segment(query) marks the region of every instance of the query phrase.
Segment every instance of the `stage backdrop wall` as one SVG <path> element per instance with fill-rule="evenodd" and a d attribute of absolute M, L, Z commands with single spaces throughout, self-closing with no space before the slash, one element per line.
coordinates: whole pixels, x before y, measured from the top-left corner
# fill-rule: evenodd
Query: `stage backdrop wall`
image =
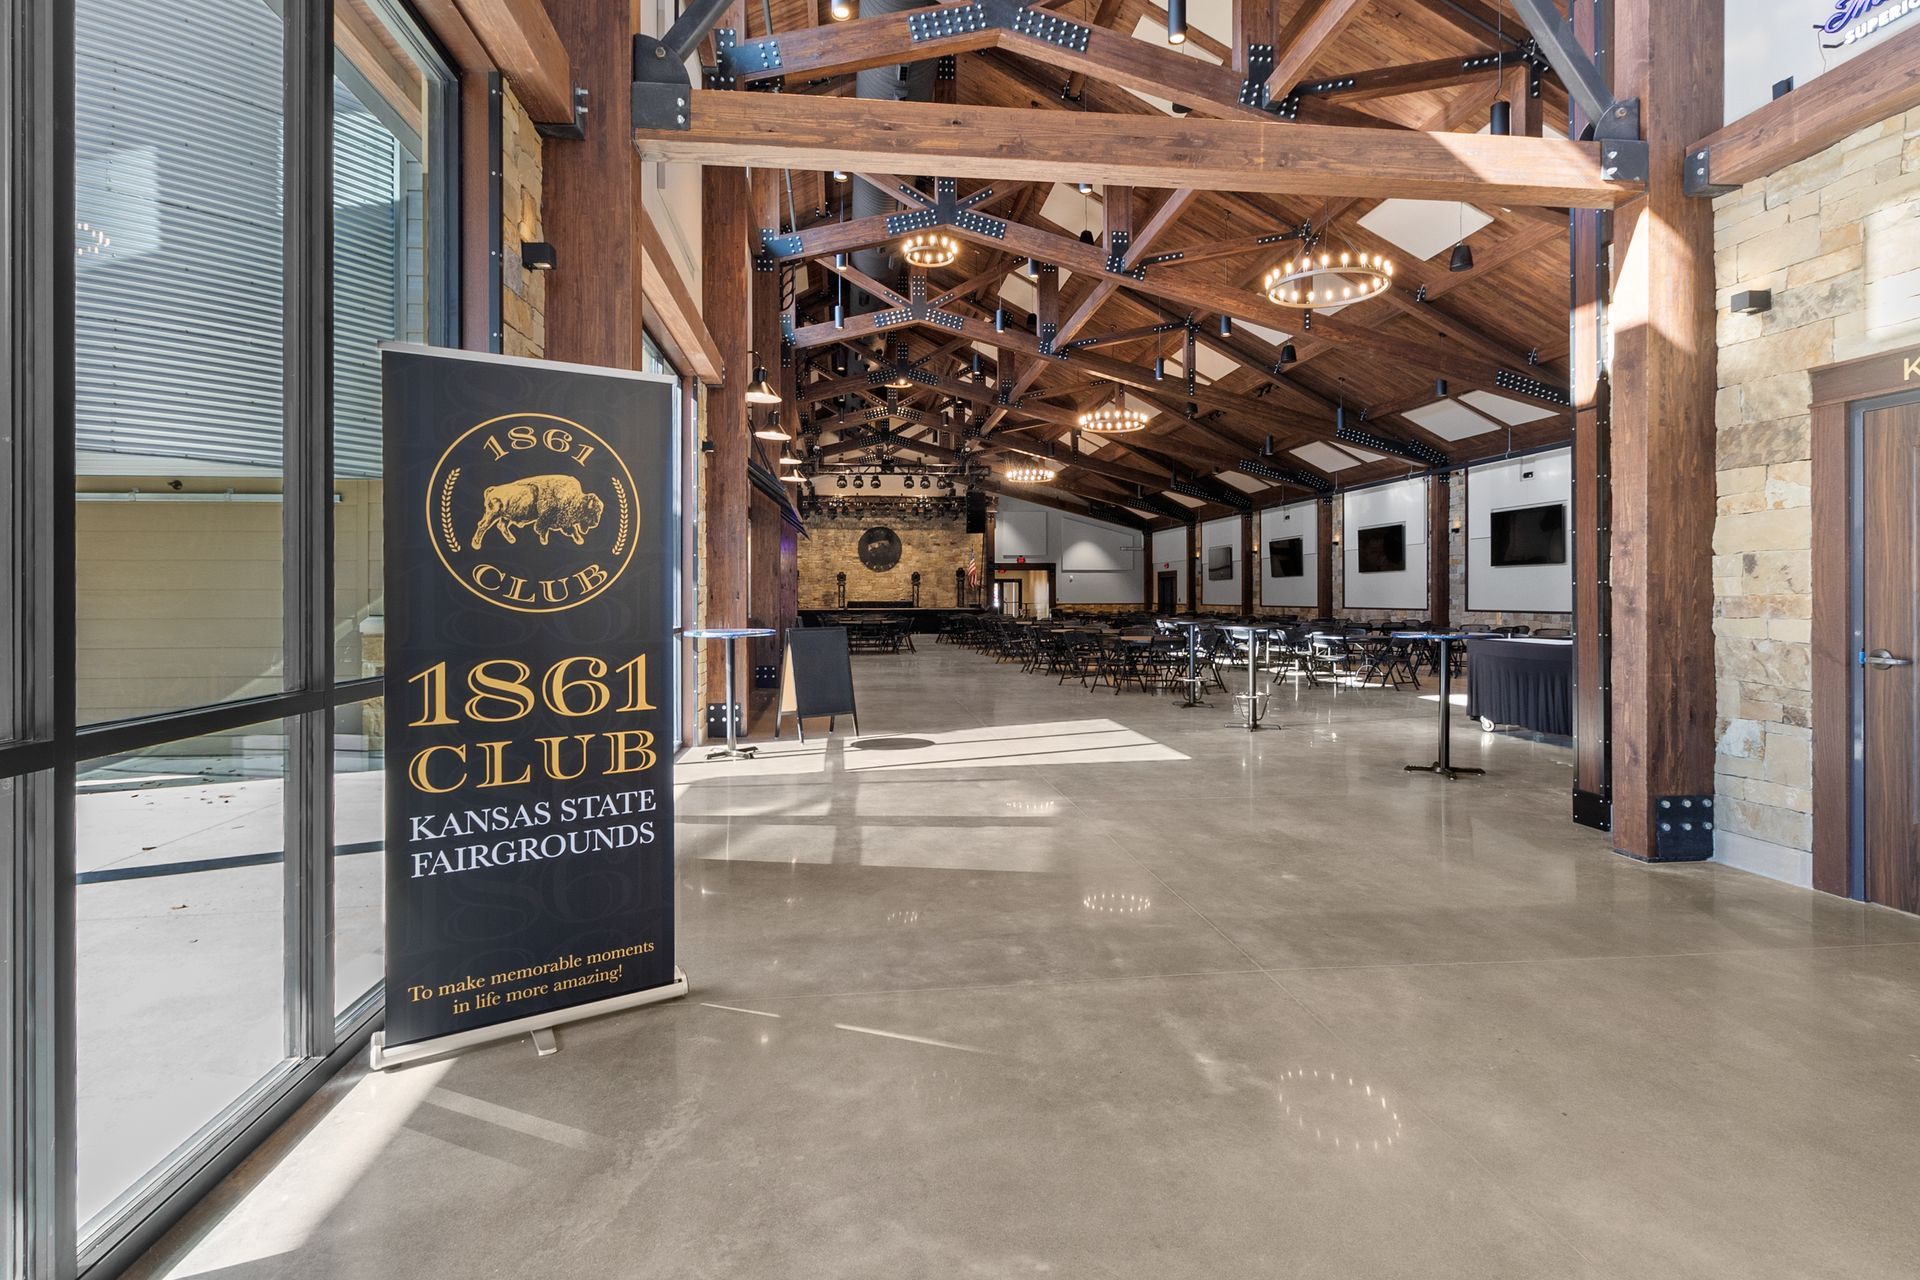
<path fill-rule="evenodd" d="M 977 558 L 983 548 L 981 535 L 967 533 L 964 511 L 927 516 L 911 514 L 891 498 L 852 503 L 850 513 L 831 518 L 819 513 L 806 520 L 806 536 L 798 544 L 799 606 L 804 609 L 832 608 L 837 606 L 837 574 L 845 572 L 847 600 L 909 600 L 912 595 L 912 573 L 922 573 L 920 606 L 949 608 L 961 603 L 956 597 L 956 571 L 964 569 L 970 552 Z M 860 545 L 869 528 L 890 528 L 899 540 L 899 559 L 891 568 L 876 570 L 861 560 Z"/>

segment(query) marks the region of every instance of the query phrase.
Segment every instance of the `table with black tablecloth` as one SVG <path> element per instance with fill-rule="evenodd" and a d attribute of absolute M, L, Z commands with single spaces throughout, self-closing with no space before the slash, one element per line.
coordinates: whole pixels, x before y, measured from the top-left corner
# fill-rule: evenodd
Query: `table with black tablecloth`
<path fill-rule="evenodd" d="M 1573 643 L 1568 641 L 1516 638 L 1471 638 L 1467 640 L 1468 664 L 1468 717 L 1517 726 L 1545 734 L 1572 736 Z"/>

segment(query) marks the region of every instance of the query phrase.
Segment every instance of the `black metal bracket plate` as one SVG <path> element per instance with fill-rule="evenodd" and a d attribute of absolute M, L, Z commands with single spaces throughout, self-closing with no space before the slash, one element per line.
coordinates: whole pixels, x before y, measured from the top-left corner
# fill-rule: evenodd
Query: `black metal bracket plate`
<path fill-rule="evenodd" d="M 1658 860 L 1667 861 L 1705 860 L 1713 855 L 1714 801 L 1709 795 L 1659 796 L 1655 808 L 1655 852 Z"/>
<path fill-rule="evenodd" d="M 1710 148 L 1702 148 L 1690 153 L 1685 159 L 1683 173 L 1683 189 L 1689 197 L 1713 198 L 1738 190 L 1737 186 L 1716 182 L 1712 175 L 1712 154 Z"/>
<path fill-rule="evenodd" d="M 572 120 L 567 123 L 551 123 L 535 122 L 536 132 L 544 138 L 577 141 L 584 140 L 586 120 L 589 110 L 589 91 L 577 86 L 572 89 Z"/>
<path fill-rule="evenodd" d="M 1576 824 L 1603 831 L 1611 831 L 1611 802 L 1604 796 L 1595 792 L 1575 789 L 1572 794 L 1572 819 Z"/>
<path fill-rule="evenodd" d="M 635 35 L 633 47 L 632 122 L 635 128 L 677 131 L 689 129 L 689 109 L 692 87 L 685 67 L 671 58 L 665 45 L 651 36 Z"/>

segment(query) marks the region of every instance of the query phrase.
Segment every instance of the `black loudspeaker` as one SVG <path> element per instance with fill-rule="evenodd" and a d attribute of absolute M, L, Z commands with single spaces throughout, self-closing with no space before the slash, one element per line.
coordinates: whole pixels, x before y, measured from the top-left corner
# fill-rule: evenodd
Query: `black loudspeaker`
<path fill-rule="evenodd" d="M 984 534 L 987 529 L 987 495 L 983 492 L 974 489 L 967 495 L 967 514 L 966 533 L 971 534 Z"/>

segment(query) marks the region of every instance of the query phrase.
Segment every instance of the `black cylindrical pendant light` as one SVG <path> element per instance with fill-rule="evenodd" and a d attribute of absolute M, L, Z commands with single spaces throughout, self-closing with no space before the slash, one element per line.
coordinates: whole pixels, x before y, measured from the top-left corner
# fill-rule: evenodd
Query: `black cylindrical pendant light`
<path fill-rule="evenodd" d="M 1166 362 L 1164 357 L 1156 357 L 1153 366 L 1153 375 L 1156 381 L 1165 380 L 1166 370 Z"/>
<path fill-rule="evenodd" d="M 1449 393 L 1448 381 L 1443 378 L 1435 380 L 1434 387 L 1434 393 L 1436 397 L 1443 398 L 1447 397 Z"/>
<path fill-rule="evenodd" d="M 1218 317 L 1218 332 L 1220 337 L 1224 338 L 1232 336 L 1232 319 L 1230 315 L 1223 314 Z"/>
<path fill-rule="evenodd" d="M 1490 135 L 1505 136 L 1511 134 L 1511 104 L 1505 99 L 1494 101 L 1490 113 Z"/>
<path fill-rule="evenodd" d="M 1186 0 L 1167 0 L 1167 39 L 1170 44 L 1184 44 L 1187 39 L 1187 11 Z"/>
<path fill-rule="evenodd" d="M 1007 326 L 1007 313 L 1004 307 L 996 308 L 994 315 L 994 327 L 996 332 L 1004 332 Z"/>

